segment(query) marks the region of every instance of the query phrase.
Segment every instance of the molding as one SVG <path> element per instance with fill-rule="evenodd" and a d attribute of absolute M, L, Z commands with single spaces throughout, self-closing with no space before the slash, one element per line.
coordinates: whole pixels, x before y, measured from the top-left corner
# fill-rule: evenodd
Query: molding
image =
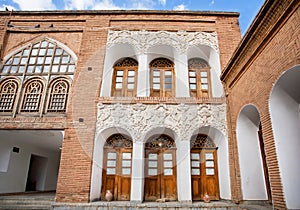
<path fill-rule="evenodd" d="M 136 49 L 138 54 L 146 54 L 150 47 L 158 45 L 168 45 L 173 47 L 181 54 L 187 54 L 189 47 L 199 45 L 206 45 L 211 47 L 218 53 L 219 53 L 217 33 L 215 32 L 210 33 L 206 32 L 190 32 L 182 31 L 174 32 L 162 31 L 152 32 L 143 30 L 141 31 L 130 31 L 124 30 L 120 31 L 116 31 L 108 30 L 107 47 L 106 45 L 108 51 L 113 45 L 125 43 L 132 45 Z"/>
<path fill-rule="evenodd" d="M 226 104 L 221 104 L 215 105 L 207 104 L 195 105 L 197 104 L 189 105 L 185 104 L 173 105 L 161 104 L 149 105 L 138 103 L 133 105 L 131 104 L 115 104 L 105 105 L 101 103 L 98 103 L 98 110 L 96 126 L 96 135 L 100 135 L 105 129 L 112 128 L 121 128 L 129 132 L 134 142 L 138 141 L 143 142 L 145 141 L 144 137 L 153 129 L 158 128 L 168 128 L 175 132 L 179 139 L 183 141 L 190 141 L 191 136 L 200 128 L 203 127 L 210 126 L 215 128 L 222 132 L 224 136 L 227 136 L 226 125 Z"/>

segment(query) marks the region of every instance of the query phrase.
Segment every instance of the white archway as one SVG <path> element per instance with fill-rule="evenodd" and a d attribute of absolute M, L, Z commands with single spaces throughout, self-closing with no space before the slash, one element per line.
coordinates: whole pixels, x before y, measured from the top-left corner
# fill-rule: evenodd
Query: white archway
<path fill-rule="evenodd" d="M 210 137 L 214 142 L 218 149 L 218 166 L 220 197 L 222 199 L 231 199 L 230 181 L 229 166 L 228 142 L 227 139 L 220 130 L 210 126 L 206 126 L 200 128 L 193 132 L 193 136 L 197 134 L 204 134 Z"/>
<path fill-rule="evenodd" d="M 237 122 L 237 129 L 236 127 L 238 149 L 239 159 L 241 178 L 242 192 L 243 200 L 268 200 L 267 190 L 264 175 L 264 171 L 260 147 L 258 132 L 259 131 L 260 117 L 259 113 L 257 109 L 254 105 L 246 105 L 241 111 L 238 117 Z"/>
<path fill-rule="evenodd" d="M 90 201 L 92 201 L 99 200 L 101 193 L 102 178 L 103 160 L 103 148 L 107 138 L 114 134 L 123 134 L 130 137 L 132 140 L 132 136 L 129 132 L 122 128 L 116 127 L 112 127 L 104 129 L 96 134 L 94 143 L 93 160 L 92 167 L 91 184 L 90 197 Z"/>
<path fill-rule="evenodd" d="M 285 72 L 278 80 L 274 86 L 270 98 L 269 105 L 272 125 L 280 172 L 286 204 L 288 209 L 299 209 L 300 207 L 299 193 L 300 185 L 300 180 L 299 176 L 300 172 L 299 164 L 300 156 L 299 149 L 300 151 L 300 116 L 299 112 L 300 104 L 300 65 L 298 65 Z"/>

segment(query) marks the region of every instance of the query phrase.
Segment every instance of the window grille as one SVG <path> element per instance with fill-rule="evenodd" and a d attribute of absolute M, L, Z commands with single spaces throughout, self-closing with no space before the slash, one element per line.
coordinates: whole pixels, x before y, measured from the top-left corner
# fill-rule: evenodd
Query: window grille
<path fill-rule="evenodd" d="M 49 101 L 48 112 L 62 112 L 66 111 L 66 105 L 68 97 L 69 87 L 69 85 L 67 81 L 63 79 L 57 79 L 53 84 L 51 88 L 50 96 Z"/>
<path fill-rule="evenodd" d="M 38 112 L 40 107 L 42 94 L 43 94 L 43 83 L 39 80 L 35 79 L 33 80 L 28 82 L 27 86 L 26 86 L 24 94 L 23 103 L 21 111 L 28 112 Z"/>
<path fill-rule="evenodd" d="M 13 79 L 9 79 L 2 82 L 0 96 L 0 111 L 3 112 L 10 112 L 12 111 L 14 106 L 17 93 L 18 89 L 18 82 Z"/>

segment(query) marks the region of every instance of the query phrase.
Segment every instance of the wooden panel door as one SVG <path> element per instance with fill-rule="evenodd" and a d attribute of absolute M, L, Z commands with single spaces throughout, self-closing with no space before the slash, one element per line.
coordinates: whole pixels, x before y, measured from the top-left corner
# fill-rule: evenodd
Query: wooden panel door
<path fill-rule="evenodd" d="M 104 152 L 104 165 L 102 180 L 102 188 L 101 199 L 105 201 L 105 194 L 107 190 L 111 191 L 113 195 L 113 200 L 130 200 L 131 184 L 131 169 L 132 149 L 106 149 Z"/>
<path fill-rule="evenodd" d="M 192 185 L 192 196 L 193 200 L 202 200 L 205 193 L 209 195 L 211 200 L 220 200 L 219 193 L 218 173 L 217 166 L 217 149 L 193 149 L 191 152 L 191 163 Z"/>
<path fill-rule="evenodd" d="M 146 150 L 146 165 L 145 170 L 146 168 L 145 175 L 146 175 L 145 182 L 145 201 L 155 201 L 161 198 L 165 198 L 169 200 L 177 200 L 176 174 L 176 161 L 175 163 L 176 154 L 174 149 L 166 150 L 160 150 L 155 149 L 151 150 Z"/>

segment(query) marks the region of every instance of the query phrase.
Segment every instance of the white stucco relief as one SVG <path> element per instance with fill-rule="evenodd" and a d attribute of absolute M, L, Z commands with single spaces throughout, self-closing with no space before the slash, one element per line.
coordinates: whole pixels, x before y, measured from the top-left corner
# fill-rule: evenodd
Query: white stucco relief
<path fill-rule="evenodd" d="M 209 33 L 207 32 L 188 32 L 184 31 L 172 32 L 163 31 L 151 32 L 143 30 L 144 31 L 111 31 L 111 29 L 108 33 L 107 46 L 107 50 L 111 47 L 116 44 L 126 43 L 134 46 L 139 54 L 145 54 L 150 47 L 157 45 L 166 45 L 173 46 L 181 54 L 186 54 L 189 47 L 199 45 L 206 45 L 211 47 L 217 51 L 215 52 L 219 52 L 217 34 L 216 32 Z"/>
<path fill-rule="evenodd" d="M 189 141 L 194 131 L 203 126 L 211 126 L 219 130 L 226 136 L 226 111 L 225 104 L 213 104 L 191 105 L 181 104 L 177 105 L 157 104 L 153 105 L 139 104 L 116 104 L 104 105 L 101 103 L 98 104 L 97 129 L 97 134 L 106 129 L 112 127 L 125 129 L 131 134 L 134 141 L 142 141 L 143 136 L 149 131 L 154 128 L 161 127 L 172 129 L 178 135 L 180 139 Z"/>

